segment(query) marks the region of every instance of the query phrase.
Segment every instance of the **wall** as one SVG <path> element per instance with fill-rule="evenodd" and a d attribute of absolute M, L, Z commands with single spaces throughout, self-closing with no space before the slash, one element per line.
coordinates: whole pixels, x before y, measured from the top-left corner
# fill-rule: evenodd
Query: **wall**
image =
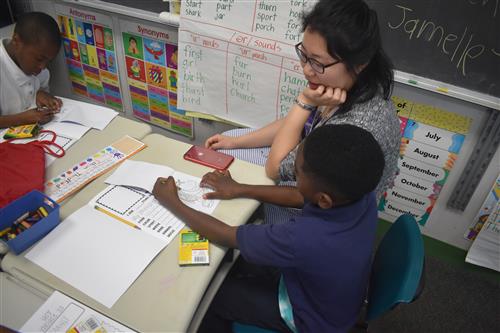
<path fill-rule="evenodd" d="M 500 169 L 500 154 L 497 150 L 493 160 L 482 179 L 471 201 L 464 212 L 451 210 L 446 207 L 446 203 L 477 141 L 487 113 L 484 107 L 429 91 L 402 84 L 396 83 L 393 94 L 420 103 L 432 105 L 455 113 L 468 116 L 473 118 L 471 129 L 467 136 L 459 156 L 435 207 L 426 225 L 422 230 L 424 234 L 435 238 L 463 249 L 467 249 L 471 244 L 462 237 L 465 231 L 473 219 L 497 176 Z M 232 126 L 201 120 L 195 120 L 195 136 L 193 140 L 153 126 L 155 132 L 161 133 L 167 136 L 181 141 L 199 144 L 212 134 L 232 128 Z M 51 83 L 52 90 L 55 94 L 75 98 L 72 94 L 68 82 L 66 65 L 64 64 L 62 52 L 50 66 L 52 78 Z M 51 0 L 38 0 L 32 2 L 33 9 L 54 13 Z M 131 110 L 126 110 L 127 116 L 131 115 Z"/>
<path fill-rule="evenodd" d="M 153 125 L 151 125 L 154 133 L 160 133 L 168 137 L 184 142 L 195 144 L 202 144 L 207 137 L 214 133 L 219 133 L 229 129 L 234 128 L 234 126 L 224 124 L 205 120 L 194 119 L 194 139 L 183 136 Z M 92 101 L 79 96 L 72 93 L 68 78 L 67 66 L 65 64 L 63 51 L 61 50 L 56 58 L 49 66 L 51 76 L 50 87 L 53 94 L 92 103 Z M 37 0 L 31 2 L 32 9 L 36 11 L 41 11 L 53 14 L 55 12 L 53 4 L 57 1 L 45 0 Z M 125 103 L 125 114 L 121 114 L 127 118 L 139 120 L 132 116 L 132 111 L 127 103 Z M 115 40 L 119 43 L 121 39 L 115 36 Z M 121 49 L 121 45 L 117 44 L 117 49 Z M 151 13 L 151 17 L 158 15 Z M 123 87 L 122 92 L 128 90 Z M 144 17 L 145 13 L 140 14 Z M 60 1 L 57 3 L 65 3 Z M 126 95 L 123 97 L 126 99 Z"/>

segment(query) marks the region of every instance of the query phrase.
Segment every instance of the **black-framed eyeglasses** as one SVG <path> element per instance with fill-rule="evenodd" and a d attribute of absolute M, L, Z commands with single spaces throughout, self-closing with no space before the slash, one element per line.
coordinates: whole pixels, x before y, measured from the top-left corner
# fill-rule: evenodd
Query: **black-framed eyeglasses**
<path fill-rule="evenodd" d="M 343 61 L 339 59 L 329 64 L 323 64 L 316 60 L 307 56 L 301 48 L 302 44 L 302 42 L 301 42 L 297 44 L 296 43 L 295 48 L 296 52 L 301 62 L 305 63 L 309 63 L 312 69 L 316 72 L 320 74 L 324 73 L 325 69 L 338 63 L 342 62 Z"/>

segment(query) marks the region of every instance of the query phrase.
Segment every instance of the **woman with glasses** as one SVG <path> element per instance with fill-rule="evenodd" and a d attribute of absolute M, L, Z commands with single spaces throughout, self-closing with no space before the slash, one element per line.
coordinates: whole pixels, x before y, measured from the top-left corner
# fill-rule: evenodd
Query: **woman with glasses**
<path fill-rule="evenodd" d="M 400 133 L 398 117 L 390 98 L 393 81 L 392 65 L 382 50 L 376 11 L 370 9 L 363 1 L 320 0 L 311 11 L 302 18 L 303 34 L 303 41 L 296 45 L 296 51 L 301 63 L 308 85 L 297 97 L 287 116 L 257 130 L 241 129 L 230 131 L 224 135 L 218 134 L 206 139 L 205 146 L 215 149 L 226 149 L 225 152 L 248 161 L 265 165 L 268 176 L 280 182 L 295 180 L 294 162 L 297 146 L 310 131 L 326 124 L 351 124 L 369 131 L 376 139 L 384 153 L 385 165 L 383 176 L 376 190 L 378 199 L 391 184 L 397 172 L 397 162 L 399 153 Z M 245 149 L 234 149 L 265 147 L 271 148 Z M 241 134 L 235 137 L 234 132 Z"/>

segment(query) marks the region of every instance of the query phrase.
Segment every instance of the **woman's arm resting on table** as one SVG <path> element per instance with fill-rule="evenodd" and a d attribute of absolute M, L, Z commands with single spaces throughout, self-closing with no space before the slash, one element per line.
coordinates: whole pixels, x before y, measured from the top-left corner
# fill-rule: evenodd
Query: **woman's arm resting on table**
<path fill-rule="evenodd" d="M 238 137 L 231 137 L 219 134 L 214 135 L 208 138 L 205 142 L 205 147 L 215 149 L 224 149 L 247 148 L 251 148 L 271 146 L 274 138 L 279 129 L 282 125 L 284 119 L 279 119 L 251 133 Z"/>

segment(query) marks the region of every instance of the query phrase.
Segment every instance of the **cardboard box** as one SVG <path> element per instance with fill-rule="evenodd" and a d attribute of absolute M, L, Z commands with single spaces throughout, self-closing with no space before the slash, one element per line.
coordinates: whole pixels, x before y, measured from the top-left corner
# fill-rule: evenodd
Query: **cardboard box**
<path fill-rule="evenodd" d="M 54 201 L 39 191 L 34 190 L 17 199 L 1 209 L 0 210 L 0 231 L 12 226 L 17 219 L 27 212 L 35 212 L 41 207 L 45 208 L 48 215 L 35 223 L 32 226 L 18 234 L 15 238 L 5 242 L 9 249 L 16 254 L 21 253 L 43 237 L 59 224 L 60 220 L 59 213 L 59 205 Z"/>

